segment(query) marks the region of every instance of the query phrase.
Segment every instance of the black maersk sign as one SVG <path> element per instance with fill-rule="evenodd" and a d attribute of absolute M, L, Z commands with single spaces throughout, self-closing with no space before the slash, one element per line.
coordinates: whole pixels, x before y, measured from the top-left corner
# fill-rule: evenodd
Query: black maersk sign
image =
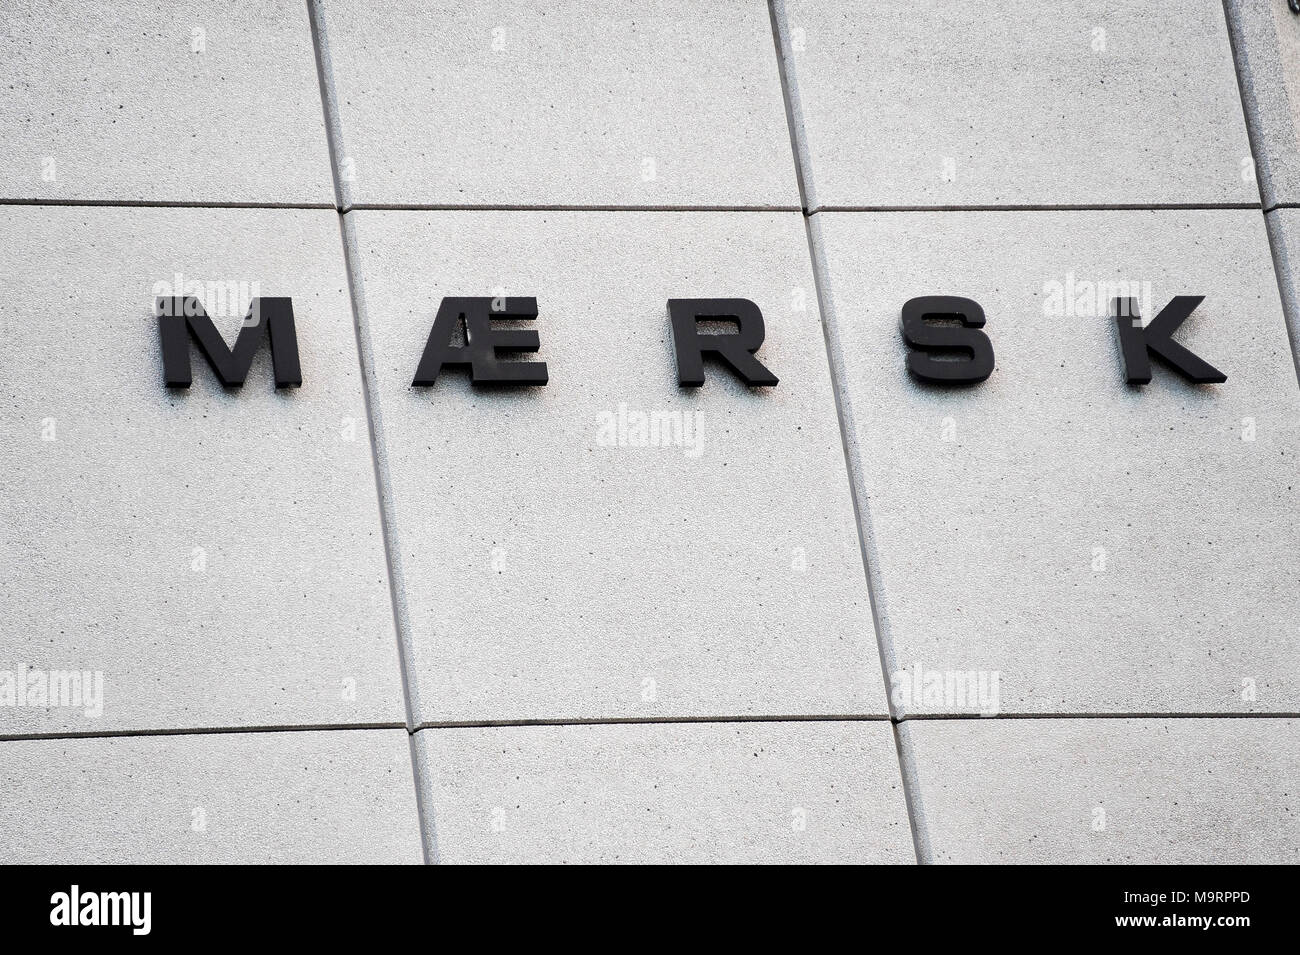
<path fill-rule="evenodd" d="M 908 370 L 915 377 L 924 381 L 945 384 L 973 384 L 987 380 L 994 368 L 994 354 L 991 342 L 982 329 L 986 321 L 982 307 L 971 299 L 949 296 L 927 296 L 910 299 L 902 308 L 901 328 L 904 341 L 912 350 L 907 359 Z M 931 324 L 928 320 L 955 319 L 959 327 Z M 934 356 L 955 353 L 965 357 L 945 360 Z"/>
<path fill-rule="evenodd" d="M 300 386 L 302 382 L 291 298 L 258 298 L 251 301 L 248 316 L 244 319 L 233 349 L 229 349 L 199 300 L 190 297 L 157 298 L 156 310 L 159 320 L 165 381 L 168 387 L 188 388 L 192 382 L 188 340 L 192 337 L 222 384 L 229 388 L 243 385 L 261 340 L 269 336 L 276 387 Z"/>
<path fill-rule="evenodd" d="M 750 386 L 775 386 L 779 381 L 754 355 L 764 340 L 765 328 L 760 310 L 752 301 L 741 299 L 670 299 L 667 304 L 673 332 L 675 352 L 677 357 L 679 385 L 697 388 L 705 383 L 703 356 L 710 355 L 722 359 L 744 383 Z M 739 328 L 736 334 L 700 334 L 698 323 L 702 320 L 727 321 L 735 322 Z"/>
<path fill-rule="evenodd" d="M 444 368 L 467 369 L 474 386 L 546 385 L 549 379 L 546 362 L 501 360 L 501 354 L 538 352 L 541 343 L 537 330 L 495 328 L 494 321 L 534 321 L 538 315 L 537 298 L 446 297 L 441 301 L 412 383 L 416 387 L 433 385 Z M 195 296 L 157 298 L 165 382 L 168 387 L 189 388 L 192 379 L 188 341 L 193 340 L 224 386 L 241 387 L 263 340 L 269 338 L 276 388 L 302 384 L 291 298 L 255 298 L 231 350 Z M 919 381 L 942 385 L 974 385 L 987 379 L 994 369 L 994 352 L 982 307 L 971 299 L 953 296 L 924 296 L 911 299 L 902 308 L 900 328 L 908 353 L 905 367 Z M 749 387 L 772 387 L 779 381 L 755 356 L 766 335 L 761 311 L 753 301 L 737 298 L 667 300 L 680 387 L 699 387 L 705 382 L 704 358 L 718 359 Z M 1149 354 L 1157 356 L 1192 384 L 1223 383 L 1227 376 L 1172 339 L 1173 334 L 1205 297 L 1177 296 L 1144 328 L 1137 325 L 1136 301 L 1130 298 L 1112 301 L 1126 383 L 1140 386 L 1151 381 Z M 702 333 L 700 322 L 733 322 L 737 330 L 731 334 Z"/>
<path fill-rule="evenodd" d="M 1222 383 L 1227 380 L 1224 374 L 1173 340 L 1171 336 L 1205 297 L 1201 296 L 1175 296 L 1165 308 L 1143 328 L 1137 327 L 1138 309 L 1136 299 L 1113 299 L 1113 308 L 1120 341 L 1121 356 L 1127 383 L 1138 385 L 1150 383 L 1151 375 L 1148 351 L 1162 359 L 1186 379 L 1194 383 Z"/>
<path fill-rule="evenodd" d="M 538 332 L 530 329 L 492 329 L 492 320 L 534 320 L 538 314 L 536 297 L 523 297 L 495 299 L 483 297 L 446 297 L 441 302 L 412 384 L 417 385 L 433 385 L 442 367 L 462 367 L 470 369 L 471 381 L 477 385 L 545 385 L 549 379 L 545 362 L 498 361 L 497 352 L 537 352 L 540 346 Z M 453 345 L 451 339 L 463 335 L 466 345 Z"/>

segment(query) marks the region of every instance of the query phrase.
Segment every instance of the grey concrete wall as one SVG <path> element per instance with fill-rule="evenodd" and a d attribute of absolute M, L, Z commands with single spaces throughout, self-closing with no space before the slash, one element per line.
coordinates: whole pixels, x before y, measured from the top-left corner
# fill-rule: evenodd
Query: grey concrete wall
<path fill-rule="evenodd" d="M 1297 467 L 1300 450 L 1295 112 L 1290 106 L 1300 25 L 1283 0 L 968 4 L 759 0 L 521 4 L 287 0 L 238 7 L 188 0 L 173 5 L 9 3 L 0 29 L 0 387 L 0 821 L 2 862 L 1298 862 Z M 253 296 L 292 296 L 303 386 L 276 390 L 265 350 L 242 388 L 223 388 L 195 351 L 191 389 L 165 389 L 153 298 L 196 293 L 230 343 Z M 546 387 L 487 391 L 453 370 L 427 389 L 410 383 L 443 296 L 536 296 Z M 667 298 L 749 297 L 767 324 L 759 356 L 781 383 L 750 389 L 712 365 L 702 389 L 678 386 Z M 898 321 L 903 302 L 923 294 L 965 295 L 983 305 L 997 364 L 987 382 L 954 391 L 910 379 Z M 1109 294 L 1131 294 L 1149 320 L 1175 295 L 1205 296 L 1176 339 L 1228 374 L 1224 384 L 1191 385 L 1162 365 L 1143 389 L 1124 384 Z"/>

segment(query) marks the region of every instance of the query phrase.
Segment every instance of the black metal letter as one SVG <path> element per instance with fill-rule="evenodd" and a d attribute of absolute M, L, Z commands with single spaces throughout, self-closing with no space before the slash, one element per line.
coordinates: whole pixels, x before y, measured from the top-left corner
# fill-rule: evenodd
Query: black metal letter
<path fill-rule="evenodd" d="M 1190 382 L 1200 384 L 1226 382 L 1224 374 L 1172 339 L 1172 335 L 1203 300 L 1205 296 L 1176 296 L 1143 328 L 1138 326 L 1139 315 L 1137 300 L 1115 298 L 1112 303 L 1119 337 L 1122 366 L 1128 385 L 1144 385 L 1151 381 L 1151 368 L 1148 352 L 1157 356 Z"/>
<path fill-rule="evenodd" d="M 537 352 L 540 346 L 538 332 L 530 329 L 493 329 L 492 320 L 534 320 L 538 314 L 536 297 L 517 297 L 498 299 L 487 297 L 445 297 L 441 302 L 412 384 L 418 386 L 433 385 L 442 367 L 469 368 L 473 385 L 546 385 L 548 378 L 546 362 L 499 361 L 497 352 Z M 463 330 L 466 345 L 452 345 L 453 336 Z M 501 307 L 493 309 L 493 301 L 499 301 Z"/>
<path fill-rule="evenodd" d="M 720 357 L 748 386 L 775 386 L 779 381 L 754 355 L 765 338 L 765 327 L 761 312 L 754 302 L 743 299 L 668 299 L 668 307 L 673 333 L 680 385 L 694 387 L 704 385 L 704 355 Z M 739 332 L 732 334 L 701 334 L 697 326 L 700 320 L 717 320 L 735 322 Z"/>
<path fill-rule="evenodd" d="M 251 367 L 254 356 L 264 337 L 269 337 L 275 382 L 275 387 L 300 386 L 302 382 L 291 297 L 253 298 L 233 349 L 229 349 L 197 297 L 158 297 L 156 304 L 162 348 L 166 387 L 187 388 L 193 383 L 188 340 L 192 337 L 221 383 L 228 387 L 242 386 Z"/>
<path fill-rule="evenodd" d="M 924 296 L 911 299 L 902 308 L 901 327 L 904 340 L 910 351 L 907 360 L 908 371 L 922 381 L 945 384 L 974 384 L 986 380 L 994 369 L 994 351 L 989 338 L 982 330 L 986 320 L 982 307 L 971 299 L 952 296 Z M 956 319 L 961 325 L 951 326 L 927 324 L 928 319 Z M 965 352 L 969 358 L 933 358 L 934 353 L 948 353 Z"/>

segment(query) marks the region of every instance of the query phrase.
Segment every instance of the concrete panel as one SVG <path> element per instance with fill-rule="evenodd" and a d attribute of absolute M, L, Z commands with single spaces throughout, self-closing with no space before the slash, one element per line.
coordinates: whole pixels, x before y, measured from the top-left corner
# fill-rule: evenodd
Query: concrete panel
<path fill-rule="evenodd" d="M 419 864 L 423 860 L 408 734 L 402 729 L 0 741 L 0 773 L 6 798 L 0 802 L 0 830 L 5 833 L 0 862 L 56 864 L 340 864 Z"/>
<path fill-rule="evenodd" d="M 211 0 L 188 0 L 165 4 L 115 0 L 54 5 L 36 0 L 7 1 L 0 25 L 0 56 L 6 87 L 0 102 L 0 139 L 6 144 L 0 167 L 0 199 L 45 201 L 104 200 L 124 202 L 310 204 L 333 206 L 334 197 L 323 111 L 308 13 L 303 0 L 262 0 L 234 5 Z"/>
<path fill-rule="evenodd" d="M 413 708 L 419 722 L 886 713 L 868 597 L 802 218 L 798 213 L 618 212 L 358 212 L 347 217 L 355 223 L 364 328 L 371 347 L 377 429 L 390 490 L 400 597 L 410 626 Z M 410 386 L 442 296 L 536 296 L 541 352 L 551 379 L 545 387 L 475 392 L 463 372 L 446 371 L 431 389 Z M 781 380 L 776 388 L 748 389 L 716 365 L 700 390 L 679 387 L 666 305 L 669 297 L 750 297 L 763 311 L 767 337 L 757 355 Z"/>
<path fill-rule="evenodd" d="M 1251 134 L 1260 186 L 1266 209 L 1282 203 L 1300 204 L 1300 142 L 1296 131 L 1300 128 L 1300 18 L 1290 12 L 1287 0 L 1227 0 L 1225 5 L 1235 52 L 1247 122 Z"/>
<path fill-rule="evenodd" d="M 425 794 L 426 824 L 441 863 L 909 863 L 915 860 L 891 728 L 886 721 L 836 722 L 810 721 L 789 723 L 587 725 L 432 729 L 416 733 L 420 784 Z"/>
<path fill-rule="evenodd" d="M 327 211 L 13 207 L 0 226 L 0 509 L 0 734 L 404 722 L 404 708 L 363 391 L 337 215 Z M 154 296 L 179 285 L 202 293 L 217 326 L 232 343 L 246 310 L 239 296 L 293 296 L 303 387 L 275 390 L 268 349 L 259 351 L 244 388 L 224 389 L 192 346 L 193 385 L 187 392 L 165 388 Z M 74 688 L 52 671 L 100 674 Z M 84 692 L 102 678 L 101 707 Z"/>
<path fill-rule="evenodd" d="M 889 673 L 900 675 L 900 712 L 979 712 L 986 708 L 947 677 L 974 672 L 999 681 L 994 709 L 1009 713 L 1215 713 L 1300 711 L 1300 647 L 1294 638 L 1300 580 L 1295 459 L 1300 451 L 1300 397 L 1261 216 L 1250 210 L 1199 211 L 822 213 L 813 221 L 859 496 L 865 507 L 876 604 Z M 909 298 L 930 294 L 965 295 L 984 307 L 997 368 L 986 382 L 966 389 L 919 384 L 909 376 L 898 321 Z M 1135 296 L 1147 321 L 1176 295 L 1206 295 L 1175 338 L 1229 376 L 1221 385 L 1191 385 L 1159 363 L 1145 388 L 1125 385 L 1109 301 L 1114 293 Z"/>
<path fill-rule="evenodd" d="M 1284 208 L 1271 211 L 1266 216 L 1280 291 L 1284 305 L 1294 353 L 1300 357 L 1300 262 L 1300 211 Z M 1300 375 L 1300 358 L 1296 369 Z"/>
<path fill-rule="evenodd" d="M 1249 172 L 1250 153 L 1223 11 L 1218 0 L 1165 4 L 1128 0 L 1084 0 L 1068 3 L 1017 0 L 991 5 L 940 0 L 830 0 L 776 0 L 809 207 L 912 207 L 1259 203 L 1258 191 Z"/>
<path fill-rule="evenodd" d="M 912 720 L 899 725 L 904 765 L 923 861 L 944 863 L 1121 864 L 1271 864 L 1300 862 L 1300 727 L 1295 720 L 997 719 L 993 720 Z"/>
<path fill-rule="evenodd" d="M 448 206 L 493 205 L 798 207 L 799 196 L 769 14 L 763 2 L 700 4 L 686 0 L 645 4 L 629 0 L 554 0 L 545 4 L 502 4 L 493 0 L 428 4 L 401 0 L 323 0 L 325 51 L 343 139 L 338 157 L 342 186 L 350 203 Z"/>

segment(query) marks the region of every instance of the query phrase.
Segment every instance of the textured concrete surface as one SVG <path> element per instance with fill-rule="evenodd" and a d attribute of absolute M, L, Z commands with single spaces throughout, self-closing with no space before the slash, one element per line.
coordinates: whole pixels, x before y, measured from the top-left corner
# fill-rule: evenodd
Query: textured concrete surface
<path fill-rule="evenodd" d="M 866 505 L 870 563 L 888 670 L 999 672 L 1001 712 L 1204 713 L 1300 710 L 1300 647 L 1294 639 L 1300 529 L 1291 519 L 1300 491 L 1294 463 L 1300 448 L 1300 397 L 1261 215 L 1249 210 L 1200 211 L 822 213 L 812 219 L 859 492 Z M 905 300 L 923 294 L 961 294 L 984 306 L 997 369 L 978 387 L 946 389 L 917 384 L 907 375 L 898 319 Z M 1192 386 L 1157 364 L 1153 381 L 1141 390 L 1123 384 L 1113 320 L 1097 312 L 1082 283 L 1129 282 L 1148 320 L 1178 293 L 1208 296 L 1175 337 L 1229 376 L 1223 385 Z M 900 712 L 976 712 L 970 705 L 929 705 L 912 699 Z"/>
<path fill-rule="evenodd" d="M 502 4 L 493 0 L 431 4 L 400 0 L 321 0 L 327 56 L 343 140 L 337 152 L 343 190 L 349 203 L 401 205 L 505 205 L 798 207 L 799 197 L 769 14 L 763 2 L 720 3 L 554 0 L 545 4 Z"/>
<path fill-rule="evenodd" d="M 1300 863 L 1300 724 L 1291 719 L 1185 720 L 1120 719 L 907 721 L 899 727 L 904 764 L 923 861 L 942 863 L 1269 864 Z"/>
<path fill-rule="evenodd" d="M 1300 126 L 1300 18 L 1290 12 L 1287 0 L 1226 0 L 1225 5 L 1237 62 L 1246 120 L 1251 133 L 1260 188 L 1266 209 L 1283 203 L 1300 204 L 1300 150 L 1296 134 Z"/>
<path fill-rule="evenodd" d="M 0 772 L 5 798 L 0 801 L 0 863 L 116 864 L 162 864 L 185 863 L 370 864 L 421 863 L 423 859 L 408 735 L 401 729 L 320 732 L 234 733 L 0 742 Z"/>
<path fill-rule="evenodd" d="M 866 585 L 803 225 L 799 213 L 543 212 L 353 212 L 365 302 L 362 320 L 373 354 L 377 433 L 389 484 L 401 599 L 409 624 L 417 721 L 886 713 Z M 409 386 L 442 295 L 493 295 L 498 290 L 538 299 L 537 328 L 551 382 L 540 388 L 475 392 L 463 372 L 448 371 L 429 389 Z M 773 389 L 748 389 L 716 366 L 698 391 L 679 388 L 666 299 L 744 294 L 762 309 L 767 331 L 758 356 L 782 381 Z M 622 421 L 638 413 L 681 424 L 647 437 Z"/>
<path fill-rule="evenodd" d="M 211 0 L 186 0 L 165 4 L 134 0 L 56 5 L 36 0 L 6 0 L 0 23 L 0 139 L 6 144 L 0 162 L 0 199 L 53 201 L 86 200 L 189 203 L 334 204 L 326 134 L 308 14 L 303 0 L 269 0 L 233 5 Z"/>
<path fill-rule="evenodd" d="M 1285 308 L 1294 354 L 1300 356 L 1300 212 L 1286 208 L 1274 210 L 1265 216 L 1272 246 L 1280 291 Z M 1297 357 L 1297 373 L 1300 374 L 1300 357 Z"/>
<path fill-rule="evenodd" d="M 1044 861 L 1295 862 L 1300 649 L 1296 636 L 1300 298 L 1300 220 L 1286 207 L 1297 199 L 1297 33 L 1284 0 L 1151 2 L 689 0 L 528 3 L 314 0 L 46 3 L 8 0 L 0 19 L 0 754 L 0 862 L 708 862 Z M 165 390 L 153 296 L 192 292 L 195 281 L 229 342 L 252 295 L 293 297 L 304 384 L 277 392 L 265 349 L 241 389 L 222 389 L 195 349 L 190 391 Z M 523 390 L 476 390 L 455 370 L 427 389 L 410 386 L 442 296 L 537 296 L 540 345 L 550 384 Z M 750 297 L 763 309 L 774 388 L 745 388 L 712 362 L 702 389 L 679 387 L 668 298 Z M 997 368 L 979 387 L 944 392 L 910 380 L 898 323 L 904 301 L 925 294 L 969 295 L 985 307 Z M 1160 364 L 1146 389 L 1124 386 L 1108 297 L 1136 296 L 1148 320 L 1177 293 L 1207 296 L 1176 338 L 1229 375 L 1226 384 L 1192 387 Z"/>
<path fill-rule="evenodd" d="M 0 672 L 71 670 L 103 673 L 103 709 L 94 717 L 81 706 L 0 706 L 0 735 L 235 726 L 401 723 L 404 710 L 365 407 L 337 215 L 327 211 L 10 207 L 0 226 L 0 442 L 0 581 Z M 274 390 L 268 351 L 259 353 L 243 389 L 223 390 L 193 347 L 194 387 L 174 393 L 164 387 L 153 298 L 158 283 L 174 285 L 181 282 L 230 283 L 268 295 L 292 294 L 304 380 L 301 389 Z M 212 294 L 214 321 L 231 343 L 245 312 L 215 318 L 221 299 Z"/>
<path fill-rule="evenodd" d="M 1249 169 L 1250 153 L 1223 11 L 1219 0 L 1170 4 L 1128 0 L 1081 0 L 1065 4 L 1012 0 L 991 4 L 919 0 L 878 0 L 866 6 L 852 0 L 775 0 L 792 103 L 796 119 L 808 207 L 906 207 L 1258 203 L 1259 195 Z"/>
<path fill-rule="evenodd" d="M 850 722 L 755 722 L 724 724 L 641 724 L 429 729 L 416 733 L 420 782 L 426 797 L 426 836 L 443 863 L 912 863 L 915 859 L 891 730 L 885 721 Z"/>

